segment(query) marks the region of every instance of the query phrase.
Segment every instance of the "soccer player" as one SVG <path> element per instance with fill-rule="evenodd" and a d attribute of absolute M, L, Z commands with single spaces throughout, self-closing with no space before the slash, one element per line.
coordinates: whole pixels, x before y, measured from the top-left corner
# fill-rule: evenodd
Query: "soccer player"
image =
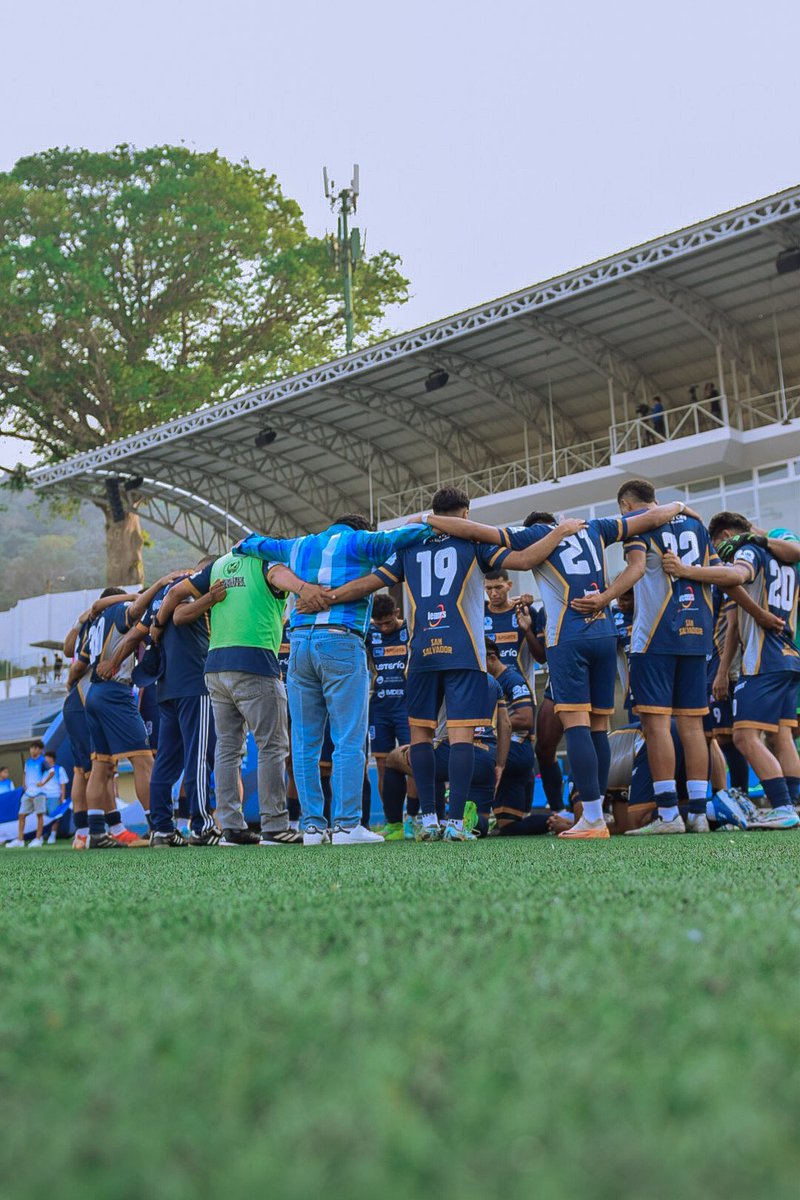
<path fill-rule="evenodd" d="M 392 795 L 391 812 L 387 811 L 387 799 L 384 794 L 384 779 L 386 756 L 396 745 L 409 745 L 410 737 L 406 699 L 406 674 L 409 650 L 409 634 L 406 622 L 400 615 L 394 600 L 390 595 L 378 594 L 373 602 L 371 627 L 367 636 L 367 649 L 372 672 L 372 689 L 369 708 L 369 737 L 378 772 L 378 783 L 387 823 L 381 832 L 386 840 L 404 840 L 402 798 L 398 812 L 396 796 Z"/>
<path fill-rule="evenodd" d="M 499 684 L 511 726 L 511 736 L 506 764 L 498 783 L 493 806 L 499 824 L 503 825 L 520 820 L 530 809 L 528 785 L 534 768 L 534 754 L 531 740 L 534 726 L 534 703 L 528 684 L 516 667 L 504 663 L 501 648 L 493 641 L 486 638 L 486 658 L 488 674 Z"/>
<path fill-rule="evenodd" d="M 484 585 L 486 596 L 484 615 L 484 628 L 485 636 L 496 644 L 504 665 L 519 668 L 518 657 L 525 640 L 524 634 L 519 625 L 516 605 L 509 602 L 512 584 L 508 571 L 502 568 L 488 572 L 485 576 Z"/>
<path fill-rule="evenodd" d="M 428 545 L 403 548 L 371 575 L 336 591 L 349 599 L 404 581 L 411 637 L 407 692 L 411 742 L 411 763 L 420 799 L 422 823 L 417 833 L 419 840 L 465 841 L 463 817 L 474 766 L 474 728 L 491 723 L 485 673 L 484 606 L 481 576 L 506 562 L 512 570 L 544 557 L 565 534 L 574 532 L 583 522 L 572 521 L 548 535 L 548 540 L 526 556 L 509 551 L 509 531 L 468 522 L 469 498 L 461 489 L 446 487 L 435 492 L 427 521 L 439 534 Z M 444 830 L 440 829 L 435 810 L 436 761 L 433 742 L 442 703 L 446 704 L 449 753 L 449 813 Z M 468 540 L 475 528 L 485 532 L 480 545 Z"/>
<path fill-rule="evenodd" d="M 709 522 L 709 532 L 724 562 L 715 569 L 686 562 L 673 553 L 665 561 L 664 568 L 677 578 L 705 585 L 716 582 L 727 589 L 741 586 L 756 609 L 773 617 L 773 627 L 764 627 L 741 605 L 738 615 L 738 635 L 733 624 L 729 627 L 721 665 L 727 673 L 740 637 L 742 646 L 741 676 L 733 694 L 733 739 L 761 781 L 771 810 L 757 822 L 761 827 L 772 829 L 795 828 L 800 822 L 794 807 L 800 799 L 800 762 L 793 738 L 800 673 L 800 652 L 795 644 L 798 590 L 797 563 L 800 559 L 800 546 L 752 535 L 749 519 L 738 513 L 720 511 Z M 773 751 L 764 744 L 762 734 L 772 734 Z"/>
<path fill-rule="evenodd" d="M 532 568 L 542 596 L 547 619 L 546 632 L 547 658 L 556 711 L 564 727 L 571 770 L 583 807 L 581 819 L 559 836 L 570 839 L 609 838 L 603 814 L 603 802 L 609 766 L 608 721 L 614 707 L 617 638 L 612 620 L 602 603 L 583 611 L 583 601 L 602 595 L 607 587 L 604 547 L 633 534 L 641 534 L 667 522 L 686 507 L 679 501 L 636 516 L 578 522 L 567 537 L 559 533 L 561 527 L 539 523 L 527 518 L 522 529 L 509 530 L 511 547 L 520 553 L 517 560 L 505 559 L 512 568 Z M 475 536 L 487 540 L 496 531 L 469 522 Z M 541 546 L 547 546 L 547 553 L 541 558 Z"/>

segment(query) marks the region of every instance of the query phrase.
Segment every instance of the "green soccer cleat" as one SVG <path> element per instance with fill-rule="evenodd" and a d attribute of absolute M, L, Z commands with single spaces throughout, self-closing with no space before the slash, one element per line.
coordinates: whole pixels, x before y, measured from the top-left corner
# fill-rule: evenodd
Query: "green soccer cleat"
<path fill-rule="evenodd" d="M 400 841 L 405 840 L 404 826 L 402 822 L 396 823 L 387 823 L 378 831 L 383 837 L 385 841 Z"/>
<path fill-rule="evenodd" d="M 465 805 L 463 820 L 463 827 L 465 832 L 472 833 L 477 825 L 478 819 L 478 811 L 475 803 L 468 800 Z"/>
<path fill-rule="evenodd" d="M 456 841 L 460 842 L 467 841 L 475 841 L 479 840 L 473 832 L 465 827 L 459 828 L 453 821 L 448 821 L 445 825 L 442 837 L 442 841 L 449 842 Z"/>

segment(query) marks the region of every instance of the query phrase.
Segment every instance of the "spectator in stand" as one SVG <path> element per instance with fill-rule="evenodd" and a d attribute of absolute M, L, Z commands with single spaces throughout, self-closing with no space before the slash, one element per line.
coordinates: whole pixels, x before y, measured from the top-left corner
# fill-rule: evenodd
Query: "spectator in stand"
<path fill-rule="evenodd" d="M 659 395 L 653 398 L 653 404 L 651 412 L 651 422 L 653 431 L 656 437 L 663 440 L 666 436 L 666 426 L 664 412 L 664 407 Z"/>
<path fill-rule="evenodd" d="M 705 386 L 704 393 L 704 399 L 710 401 L 709 411 L 712 417 L 718 422 L 722 422 L 722 412 L 721 397 L 719 391 L 713 383 L 709 381 Z"/>
<path fill-rule="evenodd" d="M 5 794 L 16 789 L 13 781 L 10 777 L 10 773 L 8 767 L 0 767 L 0 795 Z"/>
<path fill-rule="evenodd" d="M 57 758 L 54 751 L 46 751 L 44 756 L 46 776 L 42 786 L 46 800 L 46 811 L 49 816 L 64 802 L 66 795 L 66 790 L 69 780 L 66 772 L 63 767 L 57 764 Z M 48 844 L 55 844 L 60 818 L 53 823 L 53 827 L 48 838 Z"/>
<path fill-rule="evenodd" d="M 56 684 L 60 683 L 64 664 L 63 656 L 57 651 L 54 657 L 53 676 L 53 682 Z"/>
<path fill-rule="evenodd" d="M 643 439 L 645 445 L 650 445 L 654 442 L 651 425 L 651 415 L 649 407 L 643 403 L 637 406 L 636 413 L 640 423 L 640 428 Z"/>

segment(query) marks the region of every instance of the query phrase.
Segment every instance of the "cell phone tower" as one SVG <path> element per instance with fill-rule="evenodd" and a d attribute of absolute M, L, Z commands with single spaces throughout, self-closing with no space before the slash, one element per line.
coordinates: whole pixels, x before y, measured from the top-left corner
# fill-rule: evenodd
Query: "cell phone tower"
<path fill-rule="evenodd" d="M 329 236 L 328 241 L 332 259 L 337 269 L 341 272 L 344 302 L 347 353 L 352 352 L 354 336 L 353 273 L 363 256 L 364 246 L 359 228 L 349 228 L 349 217 L 356 212 L 359 192 L 359 167 L 355 163 L 350 185 L 337 191 L 334 181 L 329 178 L 327 167 L 323 167 L 324 192 L 332 211 L 338 215 L 337 233 Z"/>

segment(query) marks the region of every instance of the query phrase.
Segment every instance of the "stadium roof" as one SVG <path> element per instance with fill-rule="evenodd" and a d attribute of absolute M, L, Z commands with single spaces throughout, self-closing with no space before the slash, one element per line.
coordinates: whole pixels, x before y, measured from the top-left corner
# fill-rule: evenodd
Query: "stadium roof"
<path fill-rule="evenodd" d="M 102 493 L 108 477 L 135 482 L 144 515 L 212 551 L 251 527 L 286 535 L 322 527 L 340 512 L 356 509 L 387 518 L 405 511 L 401 493 L 431 491 L 438 481 L 526 458 L 543 464 L 556 448 L 572 448 L 574 461 L 588 466 L 610 461 L 609 425 L 635 417 L 635 406 L 660 394 L 668 409 L 688 403 L 687 387 L 713 380 L 728 396 L 756 396 L 778 388 L 782 369 L 788 382 L 800 380 L 800 275 L 776 273 L 776 255 L 800 244 L 800 190 L 798 186 L 289 378 L 219 403 L 30 474 L 36 489 L 56 488 L 84 498 Z M 431 392 L 424 387 L 431 372 L 446 372 L 447 385 Z M 257 448 L 254 438 L 264 430 L 276 433 L 273 443 Z"/>

